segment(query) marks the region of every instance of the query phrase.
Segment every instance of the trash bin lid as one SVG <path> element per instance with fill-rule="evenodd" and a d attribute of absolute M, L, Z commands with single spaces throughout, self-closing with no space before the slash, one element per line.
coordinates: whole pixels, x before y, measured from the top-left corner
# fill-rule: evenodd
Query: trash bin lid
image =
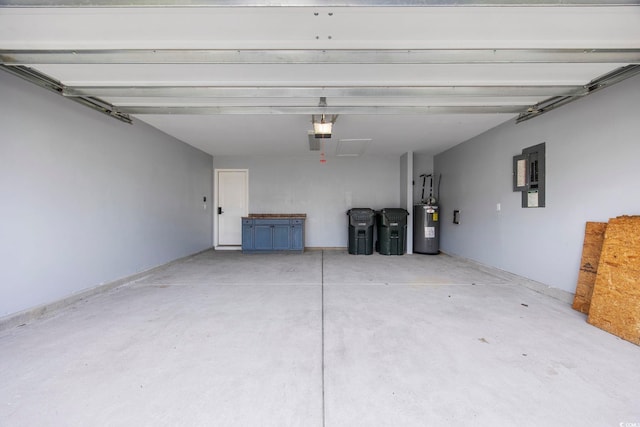
<path fill-rule="evenodd" d="M 408 215 L 409 213 L 406 209 L 400 208 L 385 208 L 381 210 L 380 213 L 391 214 L 396 214 L 400 215 L 401 214 Z"/>
<path fill-rule="evenodd" d="M 372 226 L 374 222 L 375 213 L 372 209 L 368 208 L 353 208 L 346 212 L 350 218 L 351 225 L 358 226 Z"/>
<path fill-rule="evenodd" d="M 352 208 L 347 211 L 347 213 L 348 215 L 360 213 L 365 214 L 372 214 L 376 213 L 372 210 L 374 209 L 366 208 Z"/>
<path fill-rule="evenodd" d="M 407 215 L 408 217 L 409 213 L 406 209 L 398 208 L 386 208 L 379 211 L 380 216 L 381 224 L 387 226 L 391 224 L 389 223 L 394 223 L 394 225 L 400 225 L 402 226 L 406 225 Z"/>

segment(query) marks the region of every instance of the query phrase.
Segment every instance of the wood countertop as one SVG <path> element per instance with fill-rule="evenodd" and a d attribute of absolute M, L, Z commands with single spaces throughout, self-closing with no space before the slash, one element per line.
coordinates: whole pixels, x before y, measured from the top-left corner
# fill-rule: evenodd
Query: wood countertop
<path fill-rule="evenodd" d="M 297 213 L 291 214 L 276 214 L 268 213 L 270 214 L 260 213 L 251 213 L 247 216 L 249 217 L 243 217 L 246 218 L 252 219 L 259 218 L 273 218 L 302 219 L 306 219 L 306 214 Z"/>

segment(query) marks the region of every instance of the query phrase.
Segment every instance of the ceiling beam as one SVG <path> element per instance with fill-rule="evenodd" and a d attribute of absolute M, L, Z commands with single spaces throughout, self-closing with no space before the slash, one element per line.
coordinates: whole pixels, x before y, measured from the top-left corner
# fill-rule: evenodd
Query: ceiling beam
<path fill-rule="evenodd" d="M 294 49 L 243 50 L 227 49 L 111 49 L 45 50 L 0 50 L 0 63 L 6 65 L 67 64 L 487 64 L 518 63 L 617 63 L 621 64 L 640 63 L 640 48 L 618 49 L 571 49 L 418 49 L 414 50 L 398 49 L 342 49 L 330 50 L 314 49 L 310 50 Z"/>
<path fill-rule="evenodd" d="M 309 98 L 328 97 L 332 98 L 353 97 L 421 97 L 436 96 L 473 97 L 478 96 L 503 97 L 532 96 L 575 96 L 588 91 L 582 86 L 553 85 L 533 86 L 519 86 L 332 86 L 322 87 L 300 86 L 146 86 L 65 86 L 61 94 L 68 97 L 95 96 L 111 98 L 116 97 L 146 97 L 213 98 Z"/>
<path fill-rule="evenodd" d="M 0 0 L 0 7 L 70 7 L 79 8 L 98 7 L 102 8 L 109 7 L 226 7 L 234 8 L 245 7 L 385 7 L 539 7 L 557 6 L 561 7 L 574 6 L 604 6 L 602 7 L 640 5 L 640 0 L 486 0 L 326 0 L 226 0 Z"/>
<path fill-rule="evenodd" d="M 540 102 L 535 105 L 530 107 L 519 115 L 516 122 L 519 123 L 539 116 L 576 100 L 623 81 L 640 73 L 640 65 L 633 64 L 621 67 L 595 79 L 584 86 L 586 92 L 581 95 L 573 96 L 556 96 Z"/>
<path fill-rule="evenodd" d="M 29 67 L 17 66 L 7 66 L 0 63 L 0 69 L 17 76 L 27 81 L 57 94 L 63 94 L 64 86 L 61 82 L 47 75 Z M 133 124 L 128 114 L 124 114 L 108 102 L 96 97 L 88 96 L 71 97 L 70 100 L 74 101 L 111 117 L 129 124 Z"/>
<path fill-rule="evenodd" d="M 297 106 L 251 106 L 117 106 L 119 112 L 135 115 L 166 114 L 177 115 L 181 114 L 190 115 L 219 115 L 223 114 L 234 115 L 262 115 L 266 114 L 309 115 L 313 114 L 338 115 L 342 114 L 365 115 L 412 115 L 435 114 L 516 114 L 521 113 L 527 108 L 521 105 L 517 106 L 510 105 L 506 106 L 334 106 L 327 107 Z"/>

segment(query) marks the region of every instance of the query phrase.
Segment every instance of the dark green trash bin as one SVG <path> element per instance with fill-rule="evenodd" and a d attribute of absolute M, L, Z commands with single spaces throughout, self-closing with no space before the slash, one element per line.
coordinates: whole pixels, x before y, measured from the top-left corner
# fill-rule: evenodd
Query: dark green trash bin
<path fill-rule="evenodd" d="M 377 225 L 378 239 L 376 247 L 380 254 L 387 255 L 403 255 L 406 251 L 407 221 L 408 211 L 400 208 L 385 208 L 378 212 L 377 217 Z"/>
<path fill-rule="evenodd" d="M 349 254 L 364 255 L 369 255 L 373 253 L 373 236 L 375 221 L 375 211 L 368 208 L 353 208 L 346 212 L 349 216 L 348 239 L 348 250 Z"/>

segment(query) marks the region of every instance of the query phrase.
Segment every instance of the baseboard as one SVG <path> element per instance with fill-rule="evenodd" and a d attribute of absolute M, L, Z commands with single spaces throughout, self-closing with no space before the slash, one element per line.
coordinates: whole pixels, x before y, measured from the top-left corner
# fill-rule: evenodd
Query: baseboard
<path fill-rule="evenodd" d="M 152 268 L 120 279 L 78 292 L 59 300 L 46 304 L 14 313 L 8 315 L 0 318 L 0 331 L 10 329 L 18 326 L 22 326 L 45 315 L 53 313 L 95 295 L 101 294 L 121 286 L 141 279 L 150 275 L 159 270 L 178 262 L 180 262 L 211 250 L 212 248 L 207 249 L 182 257 Z"/>
<path fill-rule="evenodd" d="M 346 251 L 348 247 L 305 247 L 305 251 Z"/>

